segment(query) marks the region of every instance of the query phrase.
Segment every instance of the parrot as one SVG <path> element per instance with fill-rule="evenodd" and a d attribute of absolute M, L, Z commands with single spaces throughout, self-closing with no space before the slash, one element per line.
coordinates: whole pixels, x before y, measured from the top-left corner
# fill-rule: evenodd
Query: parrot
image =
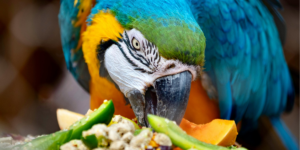
<path fill-rule="evenodd" d="M 294 103 L 294 91 L 287 64 L 284 57 L 282 45 L 285 39 L 284 21 L 278 12 L 282 7 L 278 0 L 61 0 L 60 5 L 59 19 L 62 47 L 67 68 L 78 82 L 90 95 L 90 108 L 95 109 L 106 99 L 112 99 L 115 106 L 115 114 L 120 114 L 128 118 L 136 118 L 141 125 L 148 127 L 147 114 L 153 114 L 167 118 L 179 124 L 183 117 L 197 124 L 206 123 L 216 118 L 229 119 L 238 122 L 242 121 L 242 126 L 255 125 L 261 116 L 267 116 L 287 149 L 298 149 L 298 146 L 280 118 L 281 113 L 291 111 Z"/>

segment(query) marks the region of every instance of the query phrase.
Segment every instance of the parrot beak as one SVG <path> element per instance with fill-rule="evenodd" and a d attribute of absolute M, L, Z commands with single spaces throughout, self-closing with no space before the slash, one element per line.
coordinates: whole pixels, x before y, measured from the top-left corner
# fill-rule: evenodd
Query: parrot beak
<path fill-rule="evenodd" d="M 130 102 L 134 112 L 140 124 L 144 126 L 149 126 L 147 118 L 147 114 L 152 114 L 167 118 L 174 121 L 178 124 L 180 124 L 186 109 L 188 102 L 191 84 L 192 79 L 192 75 L 189 71 L 186 71 L 173 75 L 166 76 L 159 78 L 154 81 L 153 87 L 149 87 L 144 96 L 139 90 L 134 90 L 130 92 L 128 98 Z"/>

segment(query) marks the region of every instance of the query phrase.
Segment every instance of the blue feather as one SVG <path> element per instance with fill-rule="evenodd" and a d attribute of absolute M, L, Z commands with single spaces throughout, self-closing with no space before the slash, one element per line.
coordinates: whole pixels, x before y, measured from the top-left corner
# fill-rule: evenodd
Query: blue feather
<path fill-rule="evenodd" d="M 79 10 L 77 7 L 80 3 L 78 3 L 75 7 L 74 4 L 74 0 L 61 0 L 61 4 L 59 16 L 59 21 L 61 32 L 61 38 L 64 55 L 66 63 L 68 69 L 72 74 L 81 86 L 87 91 L 89 91 L 89 87 L 90 75 L 88 71 L 87 65 L 85 62 L 81 48 L 79 50 L 75 51 L 76 47 L 77 47 L 80 36 L 80 27 L 75 27 L 71 24 L 77 19 L 77 14 Z"/>
<path fill-rule="evenodd" d="M 259 90 L 251 93 L 250 98 L 252 101 L 253 102 L 249 103 L 247 110 L 245 114 L 245 118 L 251 120 L 253 122 L 257 120 L 258 120 L 262 113 L 264 108 L 266 95 L 267 91 L 267 87 L 264 87 Z"/>
<path fill-rule="evenodd" d="M 224 83 L 218 82 L 217 80 L 217 87 L 219 98 L 219 105 L 223 107 L 220 107 L 221 114 L 221 118 L 228 119 L 230 119 L 231 115 L 232 107 L 232 98 L 231 93 L 230 82 Z M 222 89 L 227 89 L 225 90 Z"/>
<path fill-rule="evenodd" d="M 197 21 L 205 34 L 207 42 L 207 46 L 205 51 L 206 61 L 204 68 L 208 66 L 209 70 L 204 70 L 211 78 L 217 89 L 218 94 L 221 117 L 225 119 L 231 118 L 237 121 L 245 119 L 254 126 L 256 126 L 258 118 L 263 115 L 271 117 L 278 117 L 286 109 L 290 110 L 293 103 L 293 91 L 292 84 L 288 69 L 284 58 L 283 51 L 278 32 L 272 16 L 266 6 L 259 0 L 242 1 L 238 0 L 234 1 L 210 0 L 191 0 L 191 9 Z"/>
<path fill-rule="evenodd" d="M 277 117 L 272 117 L 274 118 L 270 118 L 270 120 L 275 130 L 279 136 L 281 140 L 285 146 L 288 150 L 299 150 L 299 146 L 297 144 L 296 140 L 295 140 L 290 132 L 286 126 L 282 121 L 281 119 Z"/>
<path fill-rule="evenodd" d="M 189 28 L 194 31 L 199 28 L 201 28 L 206 38 L 206 43 L 205 56 L 206 62 L 204 68 L 217 90 L 221 115 L 225 119 L 233 119 L 239 121 L 244 119 L 252 122 L 254 126 L 257 125 L 257 121 L 260 116 L 264 115 L 272 117 L 271 121 L 277 132 L 281 137 L 288 149 L 293 149 L 298 147 L 294 144 L 290 134 L 284 130 L 284 126 L 278 118 L 284 110 L 290 110 L 294 102 L 294 92 L 289 72 L 284 58 L 283 51 L 278 32 L 275 24 L 272 15 L 261 0 L 250 0 L 246 1 L 238 0 L 177 0 L 179 1 L 166 0 L 160 3 L 152 3 L 141 0 L 135 0 L 140 5 L 135 5 L 135 9 L 142 8 L 147 11 L 137 13 L 133 11 L 131 5 L 134 1 L 120 0 L 96 0 L 96 5 L 91 11 L 88 22 L 90 22 L 94 15 L 101 10 L 109 9 L 116 12 L 116 19 L 123 25 L 128 25 L 133 18 L 140 22 L 144 18 L 149 18 L 156 20 L 163 18 L 162 24 L 168 26 L 168 20 L 173 17 L 180 18 L 182 21 L 187 23 Z M 83 58 L 82 50 L 74 51 L 77 46 L 80 35 L 80 27 L 74 27 L 71 22 L 77 19 L 78 8 L 74 4 L 74 0 L 61 0 L 61 7 L 59 16 L 63 49 L 67 67 L 81 85 L 88 89 L 88 84 L 90 79 L 86 64 Z M 266 0 L 272 5 L 279 7 L 277 0 Z M 173 25 L 181 25 L 178 22 Z"/>

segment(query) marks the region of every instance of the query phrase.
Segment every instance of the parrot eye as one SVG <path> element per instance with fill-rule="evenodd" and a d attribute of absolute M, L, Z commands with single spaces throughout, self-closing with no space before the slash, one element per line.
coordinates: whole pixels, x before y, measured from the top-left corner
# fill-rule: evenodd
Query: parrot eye
<path fill-rule="evenodd" d="M 133 47 L 137 50 L 140 50 L 140 45 L 139 41 L 135 38 L 132 39 L 132 43 Z"/>

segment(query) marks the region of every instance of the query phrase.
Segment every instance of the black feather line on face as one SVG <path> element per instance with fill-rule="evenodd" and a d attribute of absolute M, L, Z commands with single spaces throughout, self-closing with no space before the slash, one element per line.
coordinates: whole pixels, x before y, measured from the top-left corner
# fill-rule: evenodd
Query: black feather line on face
<path fill-rule="evenodd" d="M 107 70 L 105 66 L 104 57 L 105 51 L 116 42 L 112 41 L 114 40 L 109 40 L 107 41 L 101 41 L 99 45 L 97 47 L 97 57 L 100 63 L 99 75 L 102 77 L 108 77 L 109 75 Z"/>
<path fill-rule="evenodd" d="M 119 43 L 115 41 L 113 40 L 110 40 L 106 41 L 101 41 L 99 45 L 97 47 L 97 57 L 100 63 L 99 75 L 102 77 L 110 78 L 110 77 L 107 70 L 105 66 L 104 59 L 104 55 L 107 49 L 113 45 L 113 44 L 117 45 L 119 49 L 122 53 L 123 55 L 126 59 L 132 66 L 136 67 L 135 70 L 141 71 L 141 72 L 150 74 L 154 73 L 141 68 L 139 68 L 137 64 L 136 64 L 132 61 L 129 58 L 125 53 L 123 49 Z M 125 32 L 125 39 L 122 34 L 119 35 L 123 38 L 118 38 L 118 41 L 120 42 L 124 42 L 126 45 L 128 49 L 131 56 L 135 59 L 139 61 L 150 69 L 150 60 L 148 60 L 141 55 L 136 53 L 137 57 L 131 52 L 133 51 L 137 52 L 136 51 L 132 46 L 129 40 L 129 38 L 127 32 Z M 147 41 L 146 40 L 146 45 L 150 50 L 147 51 L 147 54 L 152 53 L 152 49 L 156 46 L 155 45 Z M 144 41 L 142 45 L 145 50 L 145 46 Z M 157 59 L 158 55 L 159 54 L 157 54 L 154 60 Z M 109 80 L 111 81 L 116 85 L 111 79 Z M 155 50 L 153 50 L 153 53 L 155 53 Z M 151 58 L 151 61 L 153 61 L 153 58 Z"/>
<path fill-rule="evenodd" d="M 138 65 L 136 64 L 128 58 L 128 57 L 125 53 L 123 49 L 119 43 L 116 43 L 116 44 L 121 52 L 122 52 L 123 55 L 126 59 L 132 66 L 136 67 L 135 70 L 138 70 L 144 73 L 147 72 L 145 73 L 151 74 L 154 72 L 150 72 L 138 67 Z"/>
<path fill-rule="evenodd" d="M 114 84 L 116 88 L 120 91 L 120 89 L 118 85 L 112 80 L 105 66 L 104 55 L 107 49 L 112 46 L 112 45 L 117 43 L 117 42 L 113 40 L 110 40 L 106 41 L 101 41 L 99 45 L 97 47 L 97 57 L 100 62 L 99 76 L 100 75 L 102 77 L 106 77 L 108 81 L 109 81 Z M 129 103 L 129 101 L 124 95 L 125 105 L 128 105 Z M 118 38 L 118 41 L 122 42 L 123 40 L 120 38 Z M 121 37 L 123 37 L 122 34 L 121 35 L 120 33 Z"/>
<path fill-rule="evenodd" d="M 153 74 L 155 72 L 150 72 L 145 70 L 141 68 L 136 68 L 133 70 L 137 70 L 143 72 L 141 73 L 145 73 L 145 72 L 149 74 Z"/>
<path fill-rule="evenodd" d="M 150 63 L 150 62 L 141 55 L 139 54 L 135 54 L 138 56 L 142 58 L 143 58 L 144 62 L 145 60 L 148 65 L 149 67 Z"/>
<path fill-rule="evenodd" d="M 142 42 L 144 53 L 146 53 L 145 50 L 145 46 L 144 42 Z"/>
<path fill-rule="evenodd" d="M 155 61 L 158 57 L 158 53 L 157 52 L 154 59 Z"/>
<path fill-rule="evenodd" d="M 121 52 L 122 52 L 123 55 L 130 64 L 135 67 L 138 67 L 135 63 L 131 61 L 125 53 L 123 49 L 119 43 L 116 43 L 116 44 Z"/>
<path fill-rule="evenodd" d="M 158 65 L 161 59 L 161 56 L 159 56 L 159 59 L 157 63 Z"/>
<path fill-rule="evenodd" d="M 151 55 L 152 51 L 152 47 L 150 47 L 150 50 L 149 52 Z"/>
<path fill-rule="evenodd" d="M 104 61 L 104 55 L 106 50 L 111 46 L 116 43 L 116 42 L 112 40 L 107 40 L 109 41 L 101 41 L 99 45 L 97 47 L 97 57 L 100 62 L 103 61 Z"/>

